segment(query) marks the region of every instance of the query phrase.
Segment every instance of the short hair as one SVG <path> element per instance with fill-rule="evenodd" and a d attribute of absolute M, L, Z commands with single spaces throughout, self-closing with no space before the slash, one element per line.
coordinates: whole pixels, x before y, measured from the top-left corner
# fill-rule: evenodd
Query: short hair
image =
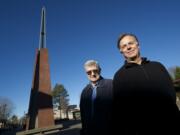
<path fill-rule="evenodd" d="M 95 60 L 87 60 L 84 65 L 84 68 L 92 66 L 96 66 L 100 71 L 101 69 L 99 63 Z"/>
<path fill-rule="evenodd" d="M 120 35 L 117 42 L 117 48 L 120 49 L 119 44 L 122 39 L 126 36 L 131 36 L 135 38 L 138 43 L 139 43 L 138 38 L 136 37 L 137 36 L 131 33 L 124 33 Z"/>

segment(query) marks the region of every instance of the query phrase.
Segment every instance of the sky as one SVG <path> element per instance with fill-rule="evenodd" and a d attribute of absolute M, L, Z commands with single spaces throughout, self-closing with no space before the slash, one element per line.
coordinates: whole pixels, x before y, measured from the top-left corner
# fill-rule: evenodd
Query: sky
<path fill-rule="evenodd" d="M 114 73 L 124 64 L 124 58 L 119 52 L 116 46 L 117 39 L 121 33 L 132 33 L 136 35 L 140 42 L 141 55 L 153 61 L 159 61 L 168 69 L 175 66 L 180 66 L 180 7 L 179 9 L 180 1 L 178 0 L 0 0 L 0 97 L 8 98 L 15 104 L 14 113 L 20 117 L 27 113 L 29 104 L 30 92 L 32 84 L 36 50 L 39 45 L 39 41 L 41 10 L 44 5 L 46 9 L 46 33 L 47 31 L 46 47 L 48 48 L 51 80 L 52 88 L 58 83 L 63 84 L 70 96 L 70 104 L 74 104 L 79 105 L 79 101 L 82 90 L 89 82 L 83 68 L 85 61 L 90 59 L 94 59 L 98 61 L 102 69 L 102 77 L 113 79 Z"/>

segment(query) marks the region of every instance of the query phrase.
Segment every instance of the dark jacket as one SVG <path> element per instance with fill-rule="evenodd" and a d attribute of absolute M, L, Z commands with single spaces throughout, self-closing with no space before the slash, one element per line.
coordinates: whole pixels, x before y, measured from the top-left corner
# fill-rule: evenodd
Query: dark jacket
<path fill-rule="evenodd" d="M 114 94 L 113 92 L 114 99 L 113 112 L 113 116 L 117 116 L 113 120 L 120 122 L 119 126 L 116 126 L 116 131 L 120 127 L 124 128 L 124 132 L 128 131 L 128 133 L 137 134 L 148 134 L 162 133 L 162 131 L 168 132 L 173 130 L 176 125 L 175 124 L 179 116 L 179 111 L 176 105 L 176 94 L 173 85 L 172 81 L 166 69 L 161 63 L 148 61 L 146 58 L 143 58 L 142 64 L 140 65 L 133 63 L 129 63 L 125 62 L 124 66 L 117 71 L 114 77 L 113 82 L 113 88 Z"/>
<path fill-rule="evenodd" d="M 92 99 L 91 101 L 92 93 L 92 88 L 91 84 L 88 84 L 83 90 L 81 95 L 80 104 L 81 117 L 82 125 L 81 135 L 98 135 L 102 134 L 105 135 L 109 133 L 111 123 L 112 101 L 112 80 L 108 79 L 104 79 L 101 77 L 97 87 L 97 94 L 96 98 L 94 102 L 94 114 L 92 117 Z"/>

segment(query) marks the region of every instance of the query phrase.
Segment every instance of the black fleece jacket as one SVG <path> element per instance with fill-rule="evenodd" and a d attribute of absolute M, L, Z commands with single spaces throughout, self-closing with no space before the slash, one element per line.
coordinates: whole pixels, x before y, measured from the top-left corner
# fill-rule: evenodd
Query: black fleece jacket
<path fill-rule="evenodd" d="M 178 109 L 176 105 L 176 96 L 172 81 L 166 69 L 161 63 L 148 61 L 145 57 L 140 65 L 133 63 L 129 63 L 125 62 L 124 66 L 123 66 L 115 73 L 113 81 L 114 112 L 115 120 L 121 122 L 125 126 L 131 127 L 130 124 L 135 130 L 139 127 L 143 127 L 144 123 L 146 125 L 150 122 L 157 126 L 161 124 L 167 120 L 171 120 L 173 116 L 176 120 L 175 115 L 178 115 Z"/>

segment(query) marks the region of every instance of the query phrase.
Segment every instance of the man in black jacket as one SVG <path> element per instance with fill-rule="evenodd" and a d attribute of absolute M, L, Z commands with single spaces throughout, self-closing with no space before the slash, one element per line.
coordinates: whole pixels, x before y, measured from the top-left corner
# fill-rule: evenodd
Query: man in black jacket
<path fill-rule="evenodd" d="M 81 135 L 108 135 L 112 133 L 110 133 L 111 117 L 112 113 L 111 115 L 112 107 L 111 109 L 112 101 L 112 80 L 110 79 L 105 79 L 100 75 L 101 71 L 101 69 L 97 61 L 93 60 L 88 60 L 84 65 L 85 70 L 87 74 L 87 76 L 90 82 L 83 90 L 81 96 L 80 103 L 80 107 L 82 126 Z"/>
<path fill-rule="evenodd" d="M 119 124 L 115 126 L 115 132 L 120 133 L 123 135 L 166 135 L 164 134 L 174 135 L 176 132 L 177 123 L 179 119 L 179 111 L 176 105 L 176 96 L 172 81 L 167 71 L 163 65 L 158 62 L 154 62 L 150 61 L 145 58 L 141 57 L 140 52 L 139 44 L 138 40 L 136 36 L 132 34 L 124 34 L 119 37 L 117 46 L 120 51 L 125 59 L 125 64 L 115 73 L 114 77 L 113 82 L 114 110 L 114 123 L 116 119 Z"/>

